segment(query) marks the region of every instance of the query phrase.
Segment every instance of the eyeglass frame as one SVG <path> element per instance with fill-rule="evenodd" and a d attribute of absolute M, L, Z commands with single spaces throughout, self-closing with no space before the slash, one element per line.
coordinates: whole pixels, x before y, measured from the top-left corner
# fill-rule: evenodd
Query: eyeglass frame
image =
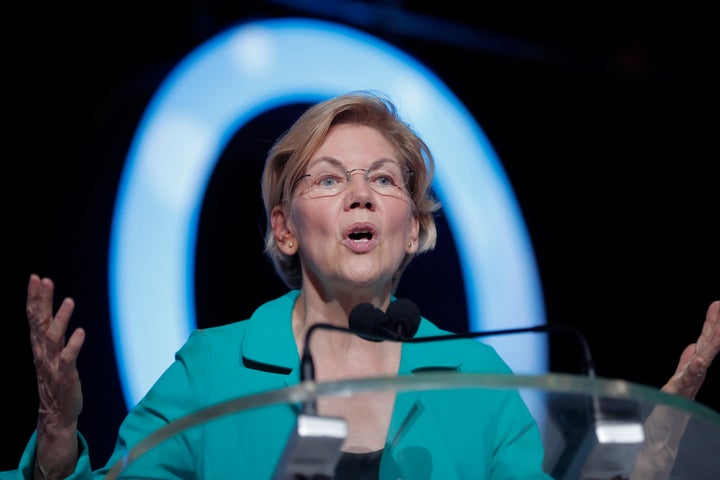
<path fill-rule="evenodd" d="M 397 165 L 400 169 L 403 175 L 407 175 L 405 183 L 401 185 L 392 185 L 405 193 L 411 198 L 414 196 L 408 187 L 411 183 L 411 179 L 414 174 L 413 170 L 403 167 L 396 162 L 392 161 L 384 161 L 369 168 L 358 167 L 344 170 L 344 174 L 347 181 L 346 186 L 334 193 L 330 194 L 313 197 L 310 192 L 315 189 L 311 187 L 298 194 L 301 195 L 307 193 L 310 198 L 323 198 L 336 196 L 346 190 L 349 186 L 355 173 L 360 171 L 364 172 L 364 177 L 365 181 L 372 190 L 377 193 L 384 196 L 388 196 L 396 198 L 401 198 L 401 197 L 382 192 L 375 189 L 369 181 L 370 174 L 380 165 L 390 163 Z M 307 173 L 300 175 L 294 183 L 294 189 L 305 177 L 311 177 L 312 174 Z M 338 163 L 338 167 L 345 169 L 345 167 Z"/>

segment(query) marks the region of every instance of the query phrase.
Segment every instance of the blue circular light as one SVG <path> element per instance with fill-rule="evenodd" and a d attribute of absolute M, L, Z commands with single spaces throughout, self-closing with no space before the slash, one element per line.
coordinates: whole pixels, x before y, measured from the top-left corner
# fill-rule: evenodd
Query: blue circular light
<path fill-rule="evenodd" d="M 135 405 L 172 361 L 177 350 L 196 326 L 194 295 L 194 259 L 199 213 L 211 173 L 229 140 L 238 129 L 262 112 L 290 103 L 313 102 L 350 90 L 375 89 L 387 92 L 418 133 L 425 139 L 437 159 L 436 188 L 456 241 L 465 284 L 471 331 L 545 324 L 540 283 L 529 238 L 515 197 L 493 148 L 466 108 L 432 72 L 398 49 L 368 34 L 337 24 L 309 19 L 277 19 L 247 23 L 223 32 L 194 50 L 169 74 L 152 99 L 140 123 L 129 152 L 117 196 L 111 235 L 109 277 L 113 336 L 122 387 L 128 407 Z M 514 369 L 521 371 L 543 371 L 547 366 L 545 341 L 527 336 L 504 342 L 502 337 L 489 340 Z"/>

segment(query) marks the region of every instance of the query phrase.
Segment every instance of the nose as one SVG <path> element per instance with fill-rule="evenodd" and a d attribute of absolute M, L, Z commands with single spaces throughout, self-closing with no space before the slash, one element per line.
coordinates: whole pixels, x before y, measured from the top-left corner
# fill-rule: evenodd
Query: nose
<path fill-rule="evenodd" d="M 355 168 L 347 171 L 348 181 L 348 188 L 346 194 L 346 200 L 348 208 L 366 208 L 371 209 L 374 207 L 373 198 L 374 191 L 370 187 L 367 176 L 370 170 L 362 168 Z M 358 173 L 360 175 L 359 181 L 353 181 Z"/>

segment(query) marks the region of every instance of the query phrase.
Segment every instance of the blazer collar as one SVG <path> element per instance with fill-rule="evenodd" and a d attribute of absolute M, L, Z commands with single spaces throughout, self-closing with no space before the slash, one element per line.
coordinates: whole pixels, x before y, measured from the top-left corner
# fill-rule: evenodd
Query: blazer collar
<path fill-rule="evenodd" d="M 299 365 L 299 356 L 292 330 L 292 310 L 300 290 L 292 290 L 285 294 L 260 306 L 247 321 L 248 325 L 241 348 L 241 353 L 244 361 L 258 365 L 267 366 L 276 370 L 285 370 L 290 371 L 297 370 Z"/>
<path fill-rule="evenodd" d="M 292 310 L 300 290 L 292 290 L 285 294 L 260 306 L 248 320 L 247 332 L 242 343 L 242 358 L 252 363 L 269 367 L 273 369 L 298 373 L 300 359 L 292 330 Z M 452 340 L 440 340 L 418 344 L 407 343 L 403 345 L 399 375 L 410 374 L 417 371 L 436 369 L 459 369 L 462 364 L 459 349 L 451 348 Z M 439 328 L 423 317 L 415 338 L 448 334 L 448 332 Z"/>

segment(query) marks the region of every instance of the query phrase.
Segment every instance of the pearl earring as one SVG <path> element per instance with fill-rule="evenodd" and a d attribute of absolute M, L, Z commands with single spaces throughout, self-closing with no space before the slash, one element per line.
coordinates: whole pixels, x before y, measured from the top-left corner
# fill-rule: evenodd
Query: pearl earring
<path fill-rule="evenodd" d="M 292 248 L 294 247 L 294 242 L 292 241 L 291 240 L 288 244 L 289 247 Z"/>

